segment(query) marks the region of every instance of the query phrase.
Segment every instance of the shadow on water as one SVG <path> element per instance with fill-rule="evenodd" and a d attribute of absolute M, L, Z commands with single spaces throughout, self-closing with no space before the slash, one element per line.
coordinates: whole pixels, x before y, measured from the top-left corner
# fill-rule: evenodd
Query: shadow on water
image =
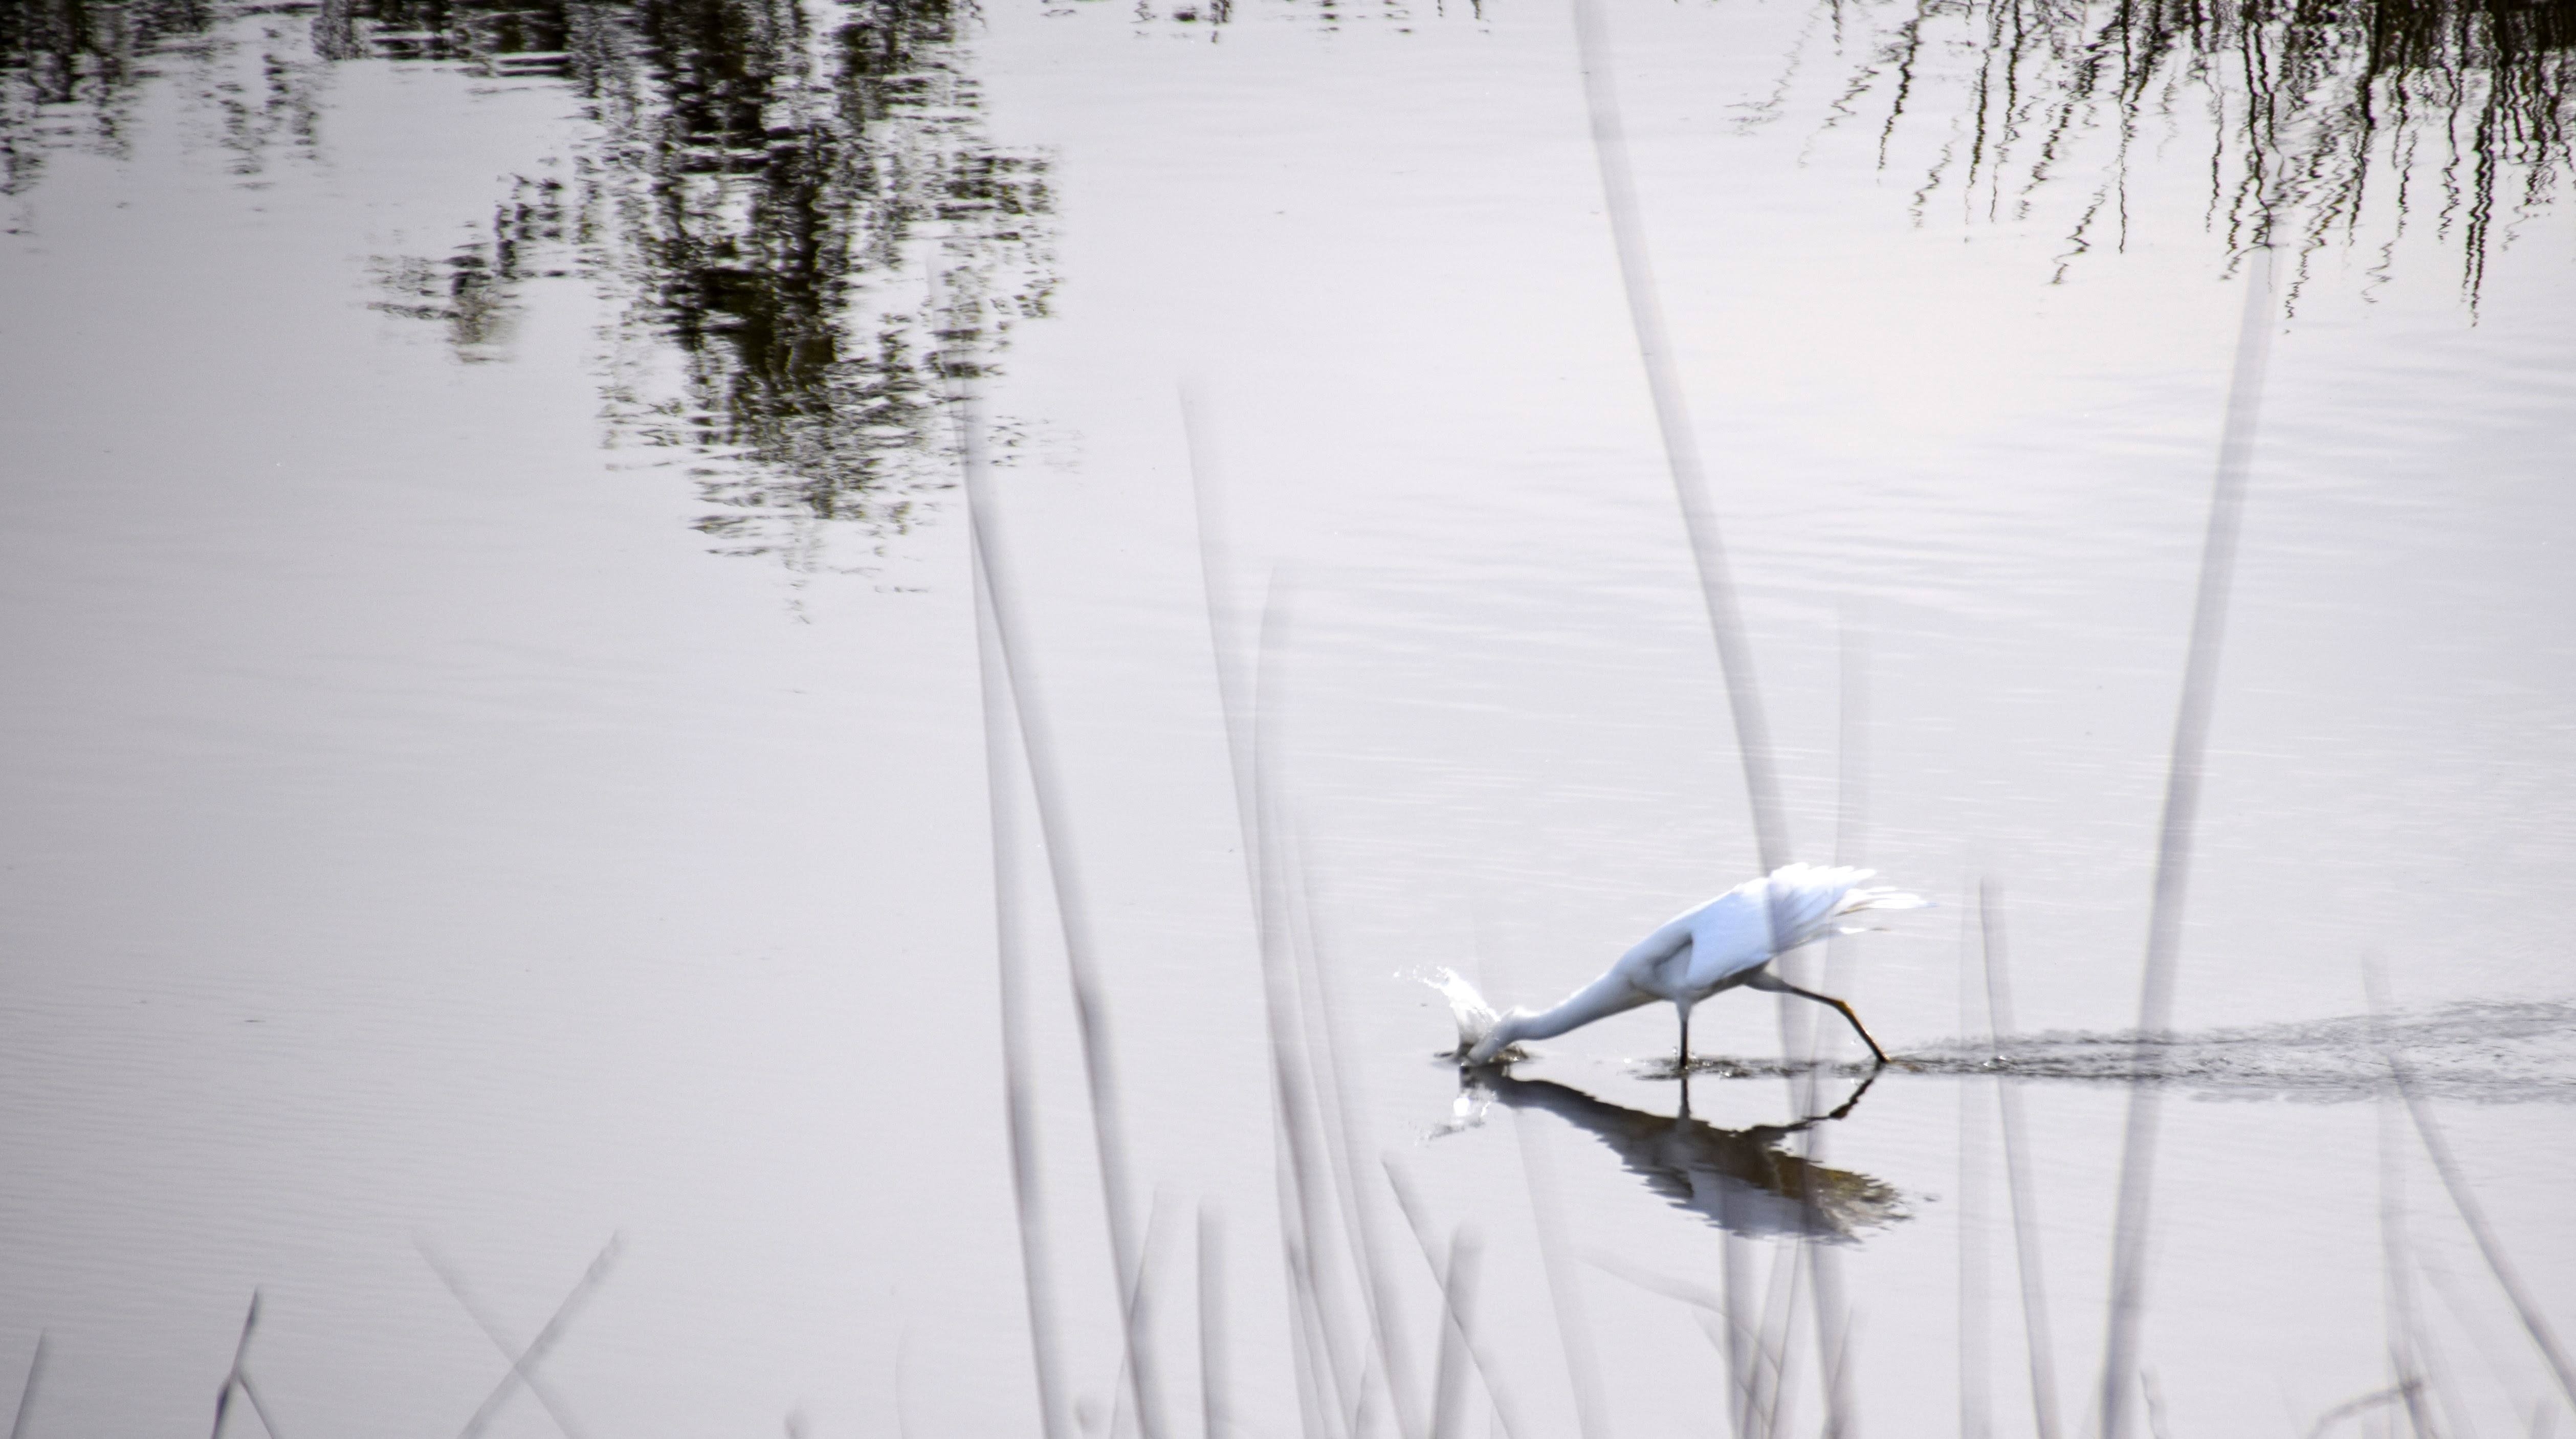
<path fill-rule="evenodd" d="M 276 150 L 312 147 L 328 68 L 364 60 L 453 65 L 488 81 L 572 86 L 593 126 L 568 156 L 548 156 L 468 208 L 489 216 L 447 254 L 375 256 L 377 310 L 440 325 L 459 360 L 503 359 L 528 285 L 546 279 L 587 279 L 614 308 L 603 394 L 618 444 L 678 455 L 710 508 L 697 525 L 725 553 L 776 555 L 798 569 L 831 568 L 834 535 L 882 537 L 912 524 L 924 497 L 953 487 L 957 457 L 940 350 L 993 356 L 1017 320 L 1044 313 L 1050 281 L 1041 226 L 1051 201 L 1042 157 L 1005 153 L 984 140 L 962 32 L 971 10 L 957 0 L 882 0 L 826 10 L 785 0 L 548 0 L 521 5 L 454 0 L 337 0 L 281 6 L 37 0 L 0 9 L 0 185 L 19 195 L 39 182 L 48 152 L 79 146 L 122 154 L 138 81 L 177 70 L 192 104 L 221 111 L 237 175 L 271 169 Z M 212 72 L 227 46 L 256 45 L 265 94 Z M 930 312 L 933 264 L 953 312 L 977 314 L 985 333 L 960 337 Z"/>
<path fill-rule="evenodd" d="M 2072 190 L 2077 205 L 2058 273 L 2089 250 L 2128 241 L 2133 157 L 2166 154 L 2178 122 L 2197 110 L 2209 135 L 2207 215 L 2236 252 L 2272 244 L 2306 257 L 2337 239 L 2377 245 L 2382 278 L 2406 228 L 2425 223 L 2460 249 L 2462 294 L 2475 307 L 2491 252 L 2510 242 L 2513 223 L 2550 204 L 2569 175 L 2576 72 L 2576 4 L 2569 0 L 2372 0 L 2329 6 L 2281 0 L 2133 0 L 2103 7 L 2060 0 L 1912 0 L 1912 4 L 1857 8 L 1827 0 L 1834 35 L 1862 29 L 1864 57 L 1848 74 L 1827 126 L 1862 118 L 1865 99 L 1878 98 L 1880 165 L 1901 132 L 1923 123 L 1951 126 L 1913 199 L 1918 216 L 1940 192 L 1992 220 L 2029 219 L 2044 190 Z M 1754 124 L 1781 113 L 1778 98 L 1753 108 Z"/>
<path fill-rule="evenodd" d="M 1474 1070 L 1464 1075 L 1460 1102 L 1471 1112 L 1488 1099 L 1510 1108 L 1550 1113 L 1607 1144 L 1657 1195 L 1725 1230 L 1749 1237 L 1852 1241 L 1863 1231 L 1909 1217 L 1898 1190 L 1873 1177 L 1812 1162 L 1783 1146 L 1789 1137 L 1851 1114 L 1874 1079 L 1864 1079 L 1839 1108 L 1792 1122 L 1729 1131 L 1692 1117 L 1685 1085 L 1680 1112 L 1668 1117 L 1613 1104 L 1559 1082 L 1517 1079 L 1499 1070 Z"/>

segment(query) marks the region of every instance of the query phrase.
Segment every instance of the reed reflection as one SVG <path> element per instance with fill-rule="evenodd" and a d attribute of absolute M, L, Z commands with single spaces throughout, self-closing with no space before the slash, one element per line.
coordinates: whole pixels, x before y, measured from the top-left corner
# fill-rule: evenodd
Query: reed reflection
<path fill-rule="evenodd" d="M 2337 239 L 2376 245 L 2384 269 L 2407 226 L 2429 220 L 2439 236 L 2460 246 L 2463 295 L 2475 306 L 2490 255 L 2516 219 L 2542 209 L 2563 185 L 2571 164 L 2571 76 L 2576 76 L 2576 0 L 2362 0 L 2326 7 L 2285 0 L 2129 0 L 2107 7 L 2052 0 L 1919 0 L 1872 11 L 1879 27 L 1834 107 L 1837 124 L 1873 94 L 1884 100 L 1878 148 L 1882 167 L 1897 136 L 1923 121 L 1955 126 L 1914 195 L 1918 215 L 1941 192 L 1993 220 L 2029 218 L 2043 190 L 2071 189 L 2075 213 L 2059 271 L 2093 248 L 2127 242 L 2132 156 L 2165 154 L 2173 121 L 2196 109 L 2207 119 L 2208 212 L 2235 251 L 2275 244 L 2304 257 Z M 1834 0 L 1830 9 L 1838 36 L 1851 12 Z"/>
<path fill-rule="evenodd" d="M 1749 1237 L 1851 1242 L 1865 1231 L 1909 1217 L 1899 1190 L 1874 1177 L 1813 1162 L 1783 1144 L 1789 1137 L 1851 1114 L 1878 1076 L 1865 1077 L 1838 1108 L 1791 1122 L 1733 1130 L 1717 1128 L 1692 1116 L 1686 1075 L 1678 1114 L 1666 1116 L 1616 1105 L 1559 1082 L 1519 1079 L 1497 1069 L 1475 1069 L 1462 1074 L 1462 1098 L 1472 1103 L 1489 1098 L 1511 1108 L 1549 1112 L 1604 1142 L 1655 1194 L 1731 1233 Z"/>

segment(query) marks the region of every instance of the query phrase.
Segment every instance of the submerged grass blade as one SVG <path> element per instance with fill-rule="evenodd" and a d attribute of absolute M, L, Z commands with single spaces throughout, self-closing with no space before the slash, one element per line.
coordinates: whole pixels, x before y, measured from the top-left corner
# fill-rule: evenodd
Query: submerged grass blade
<path fill-rule="evenodd" d="M 2191 633 L 2170 755 L 2137 1028 L 2141 1054 L 2170 1028 L 2175 978 L 2204 760 L 2212 714 L 2250 458 L 2258 421 L 2275 311 L 2271 287 L 2272 251 L 2261 246 L 2249 261 L 2245 301 L 2200 566 Z M 2101 1439 L 2127 1439 L 2144 1304 L 2153 1177 L 2162 1095 L 2158 1086 L 2139 1082 L 2132 1086 L 2125 1130 L 2113 1241 L 2108 1318 L 2100 1390 Z"/>

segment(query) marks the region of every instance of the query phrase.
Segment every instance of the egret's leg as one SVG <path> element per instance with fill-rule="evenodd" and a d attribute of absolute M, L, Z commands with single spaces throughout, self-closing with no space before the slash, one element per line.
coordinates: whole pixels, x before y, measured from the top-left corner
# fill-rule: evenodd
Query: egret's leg
<path fill-rule="evenodd" d="M 1689 1032 L 1690 1028 L 1691 1006 L 1685 1002 L 1676 1005 L 1679 1018 L 1679 1043 L 1677 1071 L 1686 1074 L 1691 1063 Z"/>
<path fill-rule="evenodd" d="M 1747 987 L 1797 995 L 1832 1007 L 1847 1020 L 1869 1049 L 1877 1063 L 1882 1066 L 1888 1063 L 1888 1057 L 1862 1024 L 1855 1013 L 1845 1001 L 1797 987 L 1766 969 L 1744 982 Z"/>

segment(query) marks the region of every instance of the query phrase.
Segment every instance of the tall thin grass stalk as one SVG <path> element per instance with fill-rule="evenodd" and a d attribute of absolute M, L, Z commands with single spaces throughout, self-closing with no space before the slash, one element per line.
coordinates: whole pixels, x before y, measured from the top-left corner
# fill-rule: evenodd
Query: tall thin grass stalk
<path fill-rule="evenodd" d="M 1126 1297 L 1130 1308 L 1128 1323 L 1138 1325 L 1148 1324 L 1154 1312 L 1154 1287 L 1157 1282 L 1157 1258 L 1168 1249 L 1166 1220 L 1170 1211 L 1164 1193 L 1158 1191 L 1150 1202 L 1135 1281 Z M 1113 1435 L 1128 1432 L 1128 1400 L 1132 1387 L 1122 1372 L 1117 1387 L 1110 1431 Z"/>
<path fill-rule="evenodd" d="M 1771 1271 L 1757 1343 L 1763 1360 L 1760 1409 L 1762 1434 L 1775 1437 L 1788 1432 L 1793 1385 L 1793 1352 L 1789 1344 L 1804 1290 L 1796 1242 L 1781 1242 L 1771 1246 Z"/>
<path fill-rule="evenodd" d="M 1729 1187 L 1720 1198 L 1720 1272 L 1725 1344 L 1733 1406 L 1731 1421 L 1737 1439 L 1754 1439 L 1761 1434 L 1758 1418 L 1762 1403 L 1764 1354 L 1758 1335 L 1751 1296 L 1752 1270 L 1756 1261 L 1754 1245 L 1736 1230 L 1733 1212 L 1737 1192 Z"/>
<path fill-rule="evenodd" d="M 2137 1026 L 2137 1070 L 2144 1075 L 2158 1039 L 2169 1030 L 2197 812 L 2252 447 L 2255 438 L 2274 322 L 2271 249 L 2256 247 L 2247 265 L 2244 305 L 2201 560 L 2190 639 L 2168 770 Z M 2133 1079 L 2125 1128 L 2114 1232 L 2104 1358 L 2099 1392 L 2101 1439 L 2126 1439 L 2130 1432 L 2130 1395 L 2138 1368 L 2161 1095 L 2155 1082 Z"/>
<path fill-rule="evenodd" d="M 1573 0 L 1572 11 L 1596 157 L 1636 342 L 1654 406 L 1669 471 L 1689 539 L 1725 683 L 1753 819 L 1760 867 L 1766 874 L 1792 857 L 1771 741 L 1721 535 L 1663 317 L 1631 169 L 1600 0 Z"/>
<path fill-rule="evenodd" d="M 1464 1344 L 1462 1327 L 1449 1318 L 1458 1306 L 1458 1287 L 1462 1269 L 1472 1265 L 1475 1252 L 1464 1231 L 1453 1231 L 1445 1256 L 1435 1270 L 1445 1301 L 1437 1351 L 1430 1434 L 1436 1439 L 1460 1439 L 1466 1417 L 1469 1360 Z"/>
<path fill-rule="evenodd" d="M 1520 1439 L 1531 1432 L 1522 1424 L 1499 1365 L 1480 1341 L 1472 1317 L 1473 1282 L 1462 1292 L 1450 1283 L 1450 1275 L 1439 1260 L 1420 1198 L 1390 1155 L 1380 1159 L 1401 1213 L 1406 1220 L 1424 1260 L 1444 1296 L 1443 1310 L 1448 1324 L 1455 1326 L 1459 1342 L 1474 1364 L 1499 1427 L 1509 1439 Z"/>
<path fill-rule="evenodd" d="M 1314 1064 L 1298 960 L 1299 942 L 1283 814 L 1277 717 L 1288 626 L 1289 588 L 1275 581 L 1264 606 L 1251 707 L 1253 804 L 1260 856 L 1258 919 L 1265 1006 L 1275 1089 L 1304 1246 L 1302 1279 L 1321 1376 L 1331 1380 L 1330 1408 L 1347 1432 L 1363 1404 L 1370 1362 L 1345 1354 L 1339 1338 L 1355 1331 L 1347 1317 L 1352 1302 L 1342 1292 L 1346 1266 L 1335 1262 L 1334 1223 L 1341 1213 L 1334 1176 L 1328 1102 Z M 1357 1237 L 1344 1231 L 1343 1240 L 1355 1246 Z"/>
<path fill-rule="evenodd" d="M 1311 1005 L 1306 1031 L 1310 1044 L 1309 1060 L 1330 1100 L 1322 1108 L 1332 1140 L 1336 1188 L 1344 1204 L 1344 1231 L 1352 1241 L 1350 1258 L 1359 1275 L 1380 1373 L 1399 1434 L 1413 1436 L 1426 1433 L 1430 1423 L 1415 1394 L 1410 1350 L 1397 1323 L 1391 1265 L 1385 1256 L 1379 1207 L 1370 1202 L 1371 1188 L 1360 1145 L 1360 1106 L 1355 1097 L 1357 1067 L 1343 1063 L 1336 1016 L 1339 1012 L 1301 840 L 1292 830 L 1278 854 L 1290 872 L 1292 935 L 1303 939 L 1291 952 L 1300 956 Z"/>
<path fill-rule="evenodd" d="M 2393 1089 L 2383 1094 L 2378 1103 L 2379 1211 L 2383 1266 L 2383 1301 L 2392 1386 L 2367 1400 L 2402 1398 L 2412 1429 L 2420 1439 L 2435 1432 L 2424 1409 L 2419 1322 L 2414 1301 L 2404 1214 L 2404 1179 L 2400 1156 L 2398 1104 Z M 2319 1429 L 2346 1412 L 2356 1412 L 2349 1406 L 2320 1418 Z"/>
<path fill-rule="evenodd" d="M 994 884 L 997 983 L 1006 1132 L 1042 1439 L 1065 1439 L 1071 1424 L 1061 1356 L 1061 1322 L 1057 1305 L 1034 1088 L 1028 1070 L 1031 1047 L 1024 927 L 1017 909 L 1024 889 L 1016 785 L 1020 780 L 1013 698 L 1002 659 L 989 575 L 979 543 L 972 547 Z"/>
<path fill-rule="evenodd" d="M 222 1439 L 232 1397 L 237 1393 L 249 1402 L 264 1431 L 273 1439 L 279 1439 L 279 1431 L 246 1369 L 247 1351 L 258 1321 L 262 1296 L 256 1289 L 249 1303 L 233 1360 L 217 1398 L 212 1428 L 212 1439 Z"/>
<path fill-rule="evenodd" d="M 1957 1309 L 1956 1334 L 1958 1370 L 1959 1433 L 1962 1439 L 1988 1439 L 1992 1432 L 1988 1238 L 1989 1210 L 1985 1112 L 1980 1077 L 1972 1074 L 1960 1078 L 1957 1155 L 1958 1174 Z M 1960 917 L 1959 1026 L 1962 1036 L 1992 1031 L 1990 1017 L 1983 1014 L 1984 987 L 1969 939 L 1970 914 Z"/>
<path fill-rule="evenodd" d="M 1213 433 L 1204 401 L 1195 388 L 1185 384 L 1179 392 L 1179 408 L 1189 457 L 1201 573 L 1212 659 L 1217 679 L 1248 886 L 1256 912 L 1262 898 L 1258 872 L 1260 835 L 1256 817 L 1256 758 L 1252 735 L 1253 677 L 1245 672 L 1243 639 L 1233 595 L 1235 585 L 1224 508 L 1224 492 Z"/>
<path fill-rule="evenodd" d="M 1844 608 L 1840 632 L 1837 739 L 1835 863 L 1854 866 L 1864 863 L 1869 793 L 1870 655 L 1868 633 L 1850 608 Z M 1858 1430 L 1850 1369 L 1851 1315 L 1841 1271 L 1841 1255 L 1834 1246 L 1810 1243 L 1798 1246 L 1811 1293 L 1823 1415 L 1822 1439 L 1852 1439 Z M 1844 1027 L 1812 1025 L 1796 1114 L 1819 1113 L 1823 1076 L 1818 1069 L 1827 1045 L 1841 1047 Z M 1848 997 L 1854 990 L 1853 940 L 1838 936 L 1826 942 L 1824 992 Z M 1802 1202 L 1812 1212 L 1821 1205 L 1814 1187 L 1829 1144 L 1825 1126 L 1813 1126 L 1799 1133 L 1800 1153 L 1808 1161 Z"/>
<path fill-rule="evenodd" d="M 20 1396 L 15 1411 L 9 1439 L 25 1439 L 29 1421 L 41 1380 L 48 1346 L 48 1335 L 40 1330 L 23 1383 Z"/>
<path fill-rule="evenodd" d="M 1803 1244 L 1813 1292 L 1814 1329 L 1819 1361 L 1818 1377 L 1824 1412 L 1822 1439 L 1855 1439 L 1858 1428 L 1849 1362 L 1853 1327 L 1839 1257 L 1827 1245 Z M 1811 1171 L 1824 1165 L 1824 1147 L 1820 1139 L 1806 1151 Z M 1817 1204 L 1812 1178 L 1806 1201 L 1811 1207 Z"/>
<path fill-rule="evenodd" d="M 2488 1267 L 2570 1405 L 2576 1405 L 2576 1368 L 2484 1213 L 2483 1207 L 2461 1172 L 2435 1115 L 2415 1085 L 2411 1068 L 2400 1050 L 2391 1044 L 2383 1051 L 2393 1086 L 2435 1170 Z M 2385 1010 L 2384 984 L 2374 963 L 2365 967 L 2374 1018 Z"/>
<path fill-rule="evenodd" d="M 537 1370 L 537 1363 L 560 1338 L 572 1318 L 613 1265 L 623 1246 L 614 1234 L 563 1301 L 540 1334 L 523 1348 L 514 1344 L 497 1318 L 481 1305 L 461 1274 L 423 1239 L 415 1238 L 415 1248 L 501 1355 L 513 1366 L 468 1424 L 466 1434 L 477 1433 L 490 1422 L 514 1385 L 525 1385 L 568 1439 L 581 1439 L 585 1429 L 573 1419 L 565 1402 Z"/>
<path fill-rule="evenodd" d="M 1512 1126 L 1527 1192 L 1539 1254 L 1564 1354 L 1581 1439 L 1608 1439 L 1610 1428 L 1601 1378 L 1579 1276 L 1569 1262 L 1563 1214 L 1553 1176 L 1536 1151 L 1540 1142 L 1526 1113 L 1513 1112 Z"/>
<path fill-rule="evenodd" d="M 2036 1439 L 2060 1439 L 2062 1425 L 2054 1360 L 2054 1331 L 2049 1317 L 2027 1123 L 2019 1080 L 2007 1074 L 1996 1079 L 1996 1097 L 2025 1328 Z M 2006 929 L 1999 889 L 1991 880 L 1981 880 L 1978 889 L 1979 921 L 1983 955 L 1990 1047 L 2001 1044 L 2000 1036 L 2016 1033 Z"/>
<path fill-rule="evenodd" d="M 1262 683 L 1272 673 L 1279 604 L 1266 604 L 1256 654 L 1248 672 L 1232 593 L 1233 580 L 1212 434 L 1196 390 L 1184 383 L 1177 398 L 1190 458 L 1201 570 L 1212 663 L 1216 674 L 1249 903 L 1263 988 L 1266 1043 L 1272 1073 L 1275 1164 L 1283 1253 L 1290 1287 L 1292 1352 L 1305 1434 L 1327 1433 L 1326 1416 L 1341 1407 L 1324 1393 L 1327 1379 L 1337 1374 L 1327 1337 L 1331 1329 L 1317 1256 L 1326 1236 L 1314 1194 L 1316 1153 L 1313 1086 L 1297 1059 L 1303 1047 L 1286 957 L 1289 945 L 1268 859 L 1271 849 L 1262 783 L 1263 748 Z"/>
<path fill-rule="evenodd" d="M 1228 1354 L 1225 1247 L 1222 1211 L 1212 1201 L 1202 1201 L 1198 1213 L 1196 1264 L 1200 1383 L 1204 1439 L 1219 1439 L 1231 1425 L 1232 1400 Z"/>
<path fill-rule="evenodd" d="M 1143 1439 L 1164 1439 L 1169 1432 L 1162 1408 L 1158 1368 L 1143 1307 L 1128 1303 L 1140 1266 L 1140 1246 L 1112 1037 L 1099 979 L 1096 943 L 1067 803 L 1062 790 L 1050 717 L 1026 651 L 1027 629 L 984 454 L 981 397 L 972 380 L 979 366 L 969 356 L 943 361 L 958 422 L 971 539 L 982 567 L 991 604 L 995 645 L 1011 696 L 1066 953 L 1120 1307 L 1124 1316 L 1125 1363 Z M 951 312 L 947 324 L 952 333 L 977 333 L 971 314 Z"/>
<path fill-rule="evenodd" d="M 1291 1290 L 1305 1396 L 1317 1409 L 1306 1416 L 1310 1431 L 1328 1410 L 1351 1423 L 1367 1374 L 1351 1381 L 1331 1338 L 1342 1331 L 1328 1285 L 1330 1227 L 1318 1193 L 1333 1169 L 1334 1146 L 1325 1131 L 1336 1106 L 1322 1094 L 1296 960 L 1298 921 L 1286 912 L 1288 885 L 1278 861 L 1281 845 L 1272 769 L 1287 593 L 1277 584 L 1265 604 L 1257 637 L 1248 647 L 1241 630 L 1213 429 L 1197 388 L 1184 382 L 1177 399 L 1190 461 L 1202 585 L 1263 988 L 1266 1032 L 1272 1071 L 1283 1237 L 1289 1246 Z M 1375 1291 L 1365 1291 L 1374 1329 L 1379 1323 Z M 1321 1385 L 1330 1377 L 1338 1398 L 1326 1401 Z"/>
<path fill-rule="evenodd" d="M 1308 1439 L 1321 1439 L 1329 1432 L 1324 1418 L 1332 1409 L 1324 1393 L 1323 1360 L 1317 1344 L 1318 1306 L 1303 1225 L 1303 1208 L 1284 1108 L 1273 1106 L 1274 1172 L 1280 1237 L 1290 1305 L 1291 1361 L 1299 1401 L 1300 1431 Z"/>

